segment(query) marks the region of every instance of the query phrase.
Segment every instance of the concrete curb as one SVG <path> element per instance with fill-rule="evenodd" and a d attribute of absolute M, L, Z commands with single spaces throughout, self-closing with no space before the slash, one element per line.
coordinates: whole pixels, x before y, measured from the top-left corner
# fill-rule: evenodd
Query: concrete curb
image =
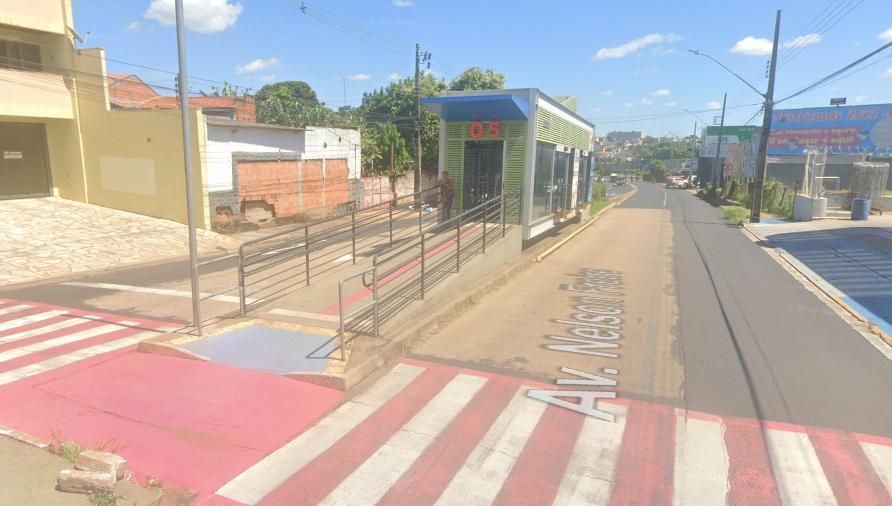
<path fill-rule="evenodd" d="M 772 248 L 780 259 L 801 275 L 837 305 L 857 320 L 865 324 L 870 332 L 879 338 L 887 345 L 892 347 L 892 337 L 881 330 L 868 318 L 842 300 L 839 290 L 782 248 Z M 742 228 L 756 243 L 767 242 L 754 233 L 747 224 L 743 224 Z M 889 356 L 889 352 L 884 354 Z"/>
<path fill-rule="evenodd" d="M 0 436 L 15 440 L 46 451 L 51 451 L 52 447 L 52 444 L 34 436 L 5 427 L 0 427 Z"/>

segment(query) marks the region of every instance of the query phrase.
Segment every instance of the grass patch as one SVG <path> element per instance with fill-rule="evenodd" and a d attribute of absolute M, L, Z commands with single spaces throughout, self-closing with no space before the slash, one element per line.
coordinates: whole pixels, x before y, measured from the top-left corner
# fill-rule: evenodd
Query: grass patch
<path fill-rule="evenodd" d="M 738 206 L 722 206 L 721 209 L 723 217 L 730 223 L 736 226 L 740 226 L 748 221 L 750 213 L 746 208 Z"/>
<path fill-rule="evenodd" d="M 112 493 L 107 492 L 93 491 L 88 496 L 88 500 L 91 505 L 102 506 L 117 506 L 117 497 Z"/>
<path fill-rule="evenodd" d="M 605 208 L 610 204 L 610 200 L 592 200 L 590 208 L 590 215 L 593 215 Z"/>
<path fill-rule="evenodd" d="M 52 452 L 60 456 L 66 460 L 72 463 L 76 460 L 77 456 L 87 448 L 74 441 L 67 439 L 61 432 L 53 431 L 52 436 L 53 442 L 51 446 Z"/>

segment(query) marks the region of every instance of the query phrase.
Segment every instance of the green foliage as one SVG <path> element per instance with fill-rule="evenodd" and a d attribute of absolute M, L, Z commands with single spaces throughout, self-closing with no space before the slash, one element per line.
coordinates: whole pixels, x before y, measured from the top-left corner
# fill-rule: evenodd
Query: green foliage
<path fill-rule="evenodd" d="M 792 188 L 786 187 L 781 181 L 775 180 L 769 180 L 764 183 L 763 189 L 762 210 L 774 214 L 783 219 L 791 218 L 795 193 Z"/>
<path fill-rule="evenodd" d="M 308 84 L 302 81 L 285 81 L 276 83 L 265 85 L 258 91 L 255 97 L 258 122 L 275 124 L 296 127 L 305 127 L 309 125 L 324 126 L 345 126 L 343 121 L 339 121 L 338 114 L 319 101 L 315 92 Z"/>
<path fill-rule="evenodd" d="M 450 84 L 449 89 L 454 91 L 467 90 L 483 90 L 504 89 L 505 85 L 505 75 L 490 69 L 484 69 L 475 66 L 467 69 L 457 78 Z"/>
<path fill-rule="evenodd" d="M 749 212 L 746 208 L 738 206 L 722 206 L 721 208 L 723 216 L 728 222 L 734 225 L 739 226 L 748 221 L 749 217 Z"/>
<path fill-rule="evenodd" d="M 609 189 L 609 185 L 604 183 L 594 183 L 592 191 L 592 196 L 593 200 L 607 200 L 606 194 L 608 189 Z"/>
<path fill-rule="evenodd" d="M 405 139 L 393 123 L 381 123 L 365 130 L 363 134 L 363 162 L 368 164 L 368 168 L 365 173 L 378 175 L 403 172 L 411 167 L 412 159 Z M 392 147 L 393 160 L 391 160 L 391 149 Z M 374 171 L 370 170 L 374 166 Z"/>
<path fill-rule="evenodd" d="M 595 200 L 591 203 L 590 210 L 590 215 L 594 215 L 606 207 L 610 204 L 610 200 L 606 199 L 599 200 Z"/>
<path fill-rule="evenodd" d="M 202 96 L 225 97 L 237 97 L 251 94 L 252 90 L 251 88 L 243 88 L 240 90 L 238 86 L 232 85 L 225 81 L 224 81 L 221 87 L 211 86 L 211 93 L 200 92 Z"/>
<path fill-rule="evenodd" d="M 91 505 L 100 506 L 116 506 L 118 497 L 113 493 L 108 492 L 104 491 L 93 491 L 88 496 L 88 500 Z"/>
<path fill-rule="evenodd" d="M 686 146 L 683 142 L 674 140 L 662 140 L 656 144 L 645 144 L 633 147 L 631 151 L 634 158 L 642 161 L 680 159 L 694 157 L 694 152 Z"/>
<path fill-rule="evenodd" d="M 651 180 L 657 182 L 662 181 L 665 179 L 667 171 L 666 164 L 659 160 L 653 160 L 649 165 L 649 175 Z"/>

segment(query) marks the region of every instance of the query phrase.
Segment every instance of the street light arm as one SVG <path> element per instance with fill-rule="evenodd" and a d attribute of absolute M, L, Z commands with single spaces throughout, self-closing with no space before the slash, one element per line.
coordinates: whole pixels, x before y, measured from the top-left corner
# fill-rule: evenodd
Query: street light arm
<path fill-rule="evenodd" d="M 765 94 L 761 92 L 751 84 L 735 72 L 711 56 L 707 54 L 703 53 L 698 50 L 694 50 L 688 49 L 688 52 L 699 56 L 703 56 L 711 60 L 733 75 L 742 82 L 759 95 L 764 99 L 767 98 Z"/>
<path fill-rule="evenodd" d="M 709 124 L 710 123 L 706 121 L 701 118 L 696 114 L 688 109 L 682 108 L 682 112 L 683 111 L 689 114 L 705 125 L 705 126 Z"/>

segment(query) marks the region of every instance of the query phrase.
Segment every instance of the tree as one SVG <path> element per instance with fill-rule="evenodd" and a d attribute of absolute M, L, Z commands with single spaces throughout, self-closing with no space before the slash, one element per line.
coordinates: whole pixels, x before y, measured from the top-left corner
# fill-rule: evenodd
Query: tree
<path fill-rule="evenodd" d="M 363 163 L 368 166 L 367 173 L 376 174 L 400 173 L 410 168 L 412 160 L 406 140 L 394 124 L 388 122 L 379 124 L 363 131 Z M 370 170 L 373 165 L 374 171 Z"/>
<path fill-rule="evenodd" d="M 363 123 L 370 126 L 375 126 L 385 123 L 391 123 L 403 138 L 407 146 L 411 146 L 410 155 L 415 153 L 415 97 L 414 78 L 407 78 L 390 84 L 386 87 L 370 92 L 364 93 L 362 103 L 359 109 Z M 433 112 L 422 110 L 422 170 L 429 172 L 436 167 L 438 158 L 439 130 L 439 119 Z M 446 83 L 425 72 L 420 79 L 421 97 L 436 96 L 446 89 Z M 370 161 L 363 160 L 364 166 L 370 166 Z M 376 160 L 376 170 L 379 165 Z"/>
<path fill-rule="evenodd" d="M 258 122 L 298 127 L 304 127 L 309 125 L 332 126 L 336 113 L 319 101 L 315 92 L 308 84 L 302 81 L 285 81 L 276 83 L 265 85 L 258 91 L 255 97 Z"/>
<path fill-rule="evenodd" d="M 497 72 L 492 69 L 483 69 L 475 66 L 467 69 L 457 78 L 450 84 L 449 89 L 454 91 L 469 90 L 483 90 L 504 89 L 505 85 L 505 78 L 504 74 Z"/>
<path fill-rule="evenodd" d="M 655 160 L 650 163 L 649 168 L 650 177 L 655 181 L 659 182 L 665 179 L 667 170 L 665 163 L 659 160 Z"/>

